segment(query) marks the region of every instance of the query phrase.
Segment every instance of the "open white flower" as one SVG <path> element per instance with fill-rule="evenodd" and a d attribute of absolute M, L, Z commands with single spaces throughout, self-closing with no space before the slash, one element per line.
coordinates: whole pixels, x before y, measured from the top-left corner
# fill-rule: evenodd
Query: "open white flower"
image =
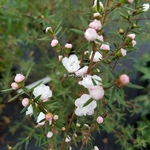
<path fill-rule="evenodd" d="M 102 55 L 97 51 L 96 50 L 93 60 L 93 62 L 98 62 L 101 58 L 102 60 Z M 89 58 L 91 59 L 93 52 L 94 51 L 92 51 Z"/>
<path fill-rule="evenodd" d="M 46 102 L 48 99 L 48 98 L 52 97 L 52 90 L 51 92 L 50 87 L 43 84 L 40 84 L 40 85 L 36 87 L 33 91 L 33 95 L 36 97 L 39 97 L 37 96 L 41 95 L 40 99 L 44 101 L 42 102 Z"/>
<path fill-rule="evenodd" d="M 46 122 L 41 120 L 45 119 L 45 114 L 42 112 L 41 111 L 37 118 L 37 121 L 36 122 L 40 125 L 44 125 L 45 123 Z M 42 122 L 41 123 L 41 121 L 42 121 Z"/>
<path fill-rule="evenodd" d="M 100 81 L 102 80 L 99 76 L 95 75 L 91 76 L 92 75 L 85 75 L 87 76 L 83 77 L 83 80 L 78 82 L 78 84 L 82 85 L 86 88 L 90 88 L 94 86 L 95 86 L 92 81 L 92 78 L 96 84 L 97 85 L 102 85 Z"/>
<path fill-rule="evenodd" d="M 87 73 L 88 67 L 89 66 L 85 66 L 74 73 L 76 74 L 76 75 L 80 77 L 82 77 Z"/>
<path fill-rule="evenodd" d="M 80 67 L 79 63 L 80 65 L 80 61 L 79 61 L 77 56 L 75 55 L 70 55 L 69 58 L 65 57 L 62 59 L 62 63 L 65 68 L 66 68 L 68 72 L 72 73 L 77 71 Z"/>
<path fill-rule="evenodd" d="M 76 105 L 77 107 L 75 111 L 75 113 L 77 116 L 81 116 L 85 115 L 83 116 L 90 115 L 94 114 L 94 109 L 95 109 L 97 105 L 95 100 L 94 100 L 89 104 L 87 106 L 83 107 L 86 102 L 91 98 L 91 96 L 87 94 L 83 94 L 80 98 L 76 99 L 75 103 L 75 107 Z"/>
<path fill-rule="evenodd" d="M 147 2 L 147 4 L 143 4 L 143 10 L 144 12 L 148 11 L 148 10 L 150 6 Z"/>
<path fill-rule="evenodd" d="M 103 98 L 104 94 L 104 89 L 100 86 L 92 86 L 94 87 L 90 87 L 89 90 L 88 88 L 90 96 L 95 100 L 99 100 Z"/>
<path fill-rule="evenodd" d="M 33 113 L 33 108 L 31 104 L 30 104 L 28 108 L 27 107 L 26 115 L 30 115 L 30 117 Z"/>

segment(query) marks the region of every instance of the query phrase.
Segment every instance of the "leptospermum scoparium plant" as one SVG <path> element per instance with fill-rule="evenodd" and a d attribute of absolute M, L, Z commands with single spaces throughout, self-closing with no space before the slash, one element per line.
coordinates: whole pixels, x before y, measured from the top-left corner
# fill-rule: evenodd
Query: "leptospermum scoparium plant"
<path fill-rule="evenodd" d="M 123 149 L 132 149 L 142 147 L 136 139 L 131 138 L 135 130 L 130 125 L 126 126 L 122 123 L 124 116 L 124 110 L 131 108 L 125 100 L 124 86 L 141 88 L 130 83 L 130 74 L 123 69 L 121 72 L 115 72 L 115 66 L 120 65 L 119 60 L 126 57 L 128 53 L 136 50 L 136 37 L 140 27 L 135 19 L 144 13 L 149 9 L 149 4 L 144 4 L 140 1 L 132 0 L 108 1 L 110 0 L 103 1 L 95 0 L 93 4 L 91 12 L 88 21 L 81 17 L 80 18 L 85 30 L 71 29 L 71 32 L 76 32 L 73 34 L 79 34 L 83 39 L 78 47 L 74 47 L 71 43 L 71 41 L 63 45 L 62 45 L 58 35 L 61 33 L 60 23 L 55 30 L 51 27 L 47 27 L 45 31 L 50 37 L 52 39 L 50 45 L 56 50 L 56 56 L 55 63 L 51 62 L 50 67 L 51 71 L 50 76 L 52 79 L 50 86 L 41 83 L 30 89 L 25 87 L 29 72 L 25 77 L 23 74 L 17 74 L 14 79 L 14 81 L 11 85 L 12 89 L 15 90 L 22 89 L 21 92 L 10 100 L 11 101 L 23 94 L 26 94 L 22 100 L 23 110 L 27 116 L 31 117 L 33 116 L 35 120 L 34 128 L 25 128 L 29 131 L 27 137 L 20 142 L 27 145 L 33 136 L 36 140 L 36 145 L 44 149 L 51 150 L 72 150 L 76 149 L 83 150 L 88 144 L 89 150 L 99 150 L 98 145 L 92 145 L 92 132 L 104 130 L 109 133 L 113 133 Z M 113 29 L 117 32 L 108 32 L 112 23 L 111 20 L 111 15 L 115 12 L 120 15 L 117 15 L 120 20 L 118 30 L 114 26 Z M 109 37 L 114 36 L 116 42 L 109 40 Z M 12 148 L 16 148 L 20 145 L 18 144 Z"/>

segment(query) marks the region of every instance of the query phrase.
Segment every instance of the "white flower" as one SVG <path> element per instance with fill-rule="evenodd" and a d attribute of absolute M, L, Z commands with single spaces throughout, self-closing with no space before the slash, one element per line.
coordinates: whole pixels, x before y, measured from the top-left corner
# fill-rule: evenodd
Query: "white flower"
<path fill-rule="evenodd" d="M 92 86 L 94 87 L 90 87 L 89 90 L 88 88 L 90 96 L 95 100 L 99 100 L 103 98 L 104 94 L 104 89 L 100 86 Z"/>
<path fill-rule="evenodd" d="M 41 111 L 37 118 L 37 121 L 36 122 L 40 125 L 44 125 L 45 123 L 45 121 L 41 122 L 40 121 L 44 119 L 45 119 L 45 114 L 42 112 Z"/>
<path fill-rule="evenodd" d="M 71 137 L 68 135 L 65 140 L 65 142 L 70 142 L 71 141 Z"/>
<path fill-rule="evenodd" d="M 133 33 L 131 34 L 126 35 L 133 40 L 135 39 L 136 35 Z"/>
<path fill-rule="evenodd" d="M 123 57 L 126 56 L 126 50 L 121 48 L 120 50 L 121 54 Z"/>
<path fill-rule="evenodd" d="M 53 136 L 53 132 L 50 132 L 50 130 L 47 134 L 47 138 L 51 138 Z"/>
<path fill-rule="evenodd" d="M 85 66 L 74 73 L 76 74 L 76 75 L 80 77 L 82 77 L 87 73 L 88 67 L 89 66 Z"/>
<path fill-rule="evenodd" d="M 85 37 L 88 41 L 95 41 L 96 40 L 98 35 L 95 29 L 89 28 L 85 31 L 84 35 Z"/>
<path fill-rule="evenodd" d="M 97 38 L 98 40 L 103 41 L 103 36 L 101 35 L 100 37 L 98 34 Z M 102 43 L 95 41 L 95 43 L 100 45 Z"/>
<path fill-rule="evenodd" d="M 96 101 L 93 100 L 91 103 L 84 107 L 83 107 L 86 102 L 91 98 L 91 96 L 87 94 L 83 94 L 80 98 L 76 99 L 75 103 L 75 107 L 76 105 L 77 107 L 75 111 L 75 113 L 77 116 L 81 116 L 85 115 L 83 116 L 90 115 L 94 114 L 94 110 L 96 107 L 97 106 Z"/>
<path fill-rule="evenodd" d="M 96 50 L 93 60 L 93 62 L 98 62 L 101 58 L 102 60 L 102 55 L 98 52 Z M 92 51 L 89 58 L 91 59 L 93 52 L 94 51 Z"/>
<path fill-rule="evenodd" d="M 37 97 L 40 95 L 41 95 L 40 99 L 44 101 L 42 102 L 46 102 L 48 99 L 48 98 L 52 97 L 52 90 L 51 92 L 50 87 L 43 84 L 40 84 L 40 85 L 35 88 L 34 87 L 33 94 L 36 98 Z"/>
<path fill-rule="evenodd" d="M 94 146 L 94 150 L 98 150 L 100 149 L 96 146 Z"/>
<path fill-rule="evenodd" d="M 100 83 L 101 79 L 99 76 L 95 75 L 91 76 L 92 75 L 85 75 L 87 76 L 83 77 L 83 80 L 78 82 L 78 84 L 82 85 L 86 88 L 90 88 L 94 86 L 93 81 L 92 83 L 92 79 L 95 81 L 96 85 L 101 85 L 101 81 Z"/>
<path fill-rule="evenodd" d="M 146 4 L 143 4 L 143 10 L 144 12 L 148 11 L 148 10 L 150 6 L 147 2 Z"/>
<path fill-rule="evenodd" d="M 134 47 L 136 45 L 136 41 L 134 40 L 132 40 L 132 46 Z"/>
<path fill-rule="evenodd" d="M 77 71 L 80 67 L 79 63 L 80 65 L 80 61 L 79 61 L 77 56 L 75 55 L 70 55 L 69 58 L 66 57 L 62 59 L 62 63 L 65 68 L 66 68 L 68 72 L 72 73 Z"/>
<path fill-rule="evenodd" d="M 102 27 L 102 25 L 100 21 L 96 19 L 94 19 L 94 21 L 89 24 L 89 27 L 92 28 L 96 30 L 100 30 Z"/>
<path fill-rule="evenodd" d="M 134 1 L 135 0 L 128 0 L 128 1 L 131 5 Z"/>
<path fill-rule="evenodd" d="M 30 104 L 28 108 L 27 107 L 26 115 L 30 115 L 30 117 L 33 113 L 33 108 L 31 104 Z"/>
<path fill-rule="evenodd" d="M 93 14 L 93 17 L 99 17 L 101 15 L 99 14 L 101 13 L 97 12 Z"/>
<path fill-rule="evenodd" d="M 108 50 L 109 51 L 110 50 L 110 46 L 106 44 L 102 44 L 100 47 L 101 50 Z"/>

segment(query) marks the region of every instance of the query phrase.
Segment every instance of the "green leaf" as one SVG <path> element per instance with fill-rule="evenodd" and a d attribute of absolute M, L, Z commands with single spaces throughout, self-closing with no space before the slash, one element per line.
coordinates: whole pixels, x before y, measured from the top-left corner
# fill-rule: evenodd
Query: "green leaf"
<path fill-rule="evenodd" d="M 84 44 L 77 50 L 80 52 L 85 51 L 87 49 L 88 45 L 88 43 Z"/>
<path fill-rule="evenodd" d="M 58 24 L 54 32 L 55 33 L 56 33 L 62 22 L 62 19 Z"/>
<path fill-rule="evenodd" d="M 58 39 L 62 37 L 61 36 L 64 36 L 62 35 L 66 32 L 67 28 L 60 34 L 60 36 L 59 35 Z"/>
<path fill-rule="evenodd" d="M 109 68 L 108 68 L 102 63 L 101 62 L 101 67 L 104 71 L 105 72 L 113 79 L 115 79 L 113 75 L 109 70 Z"/>
<path fill-rule="evenodd" d="M 129 84 L 126 85 L 126 87 L 137 89 L 144 89 L 144 87 L 137 85 L 129 83 Z"/>
<path fill-rule="evenodd" d="M 21 111 L 20 113 L 22 113 L 26 111 L 28 107 L 24 107 Z"/>
<path fill-rule="evenodd" d="M 19 93 L 8 101 L 9 102 L 13 101 L 20 96 L 23 92 L 22 92 L 20 93 Z"/>
<path fill-rule="evenodd" d="M 57 35 L 61 32 L 62 28 L 63 27 L 60 27 L 55 34 Z"/>
<path fill-rule="evenodd" d="M 85 19 L 81 16 L 79 16 L 81 21 L 86 29 L 87 28 L 88 28 L 89 25 L 88 24 Z"/>
<path fill-rule="evenodd" d="M 1 90 L 1 92 L 5 92 L 12 91 L 14 89 L 10 88 L 9 89 Z"/>
<path fill-rule="evenodd" d="M 85 33 L 83 31 L 76 29 L 73 28 L 70 30 L 76 33 L 84 35 L 83 34 Z"/>
<path fill-rule="evenodd" d="M 92 42 L 88 42 L 88 47 L 89 55 L 93 50 L 93 43 Z"/>
<path fill-rule="evenodd" d="M 25 76 L 25 79 L 27 79 L 31 71 L 32 67 L 30 67 L 27 72 Z"/>
<path fill-rule="evenodd" d="M 83 106 L 84 107 L 91 103 L 93 100 L 91 97 Z"/>

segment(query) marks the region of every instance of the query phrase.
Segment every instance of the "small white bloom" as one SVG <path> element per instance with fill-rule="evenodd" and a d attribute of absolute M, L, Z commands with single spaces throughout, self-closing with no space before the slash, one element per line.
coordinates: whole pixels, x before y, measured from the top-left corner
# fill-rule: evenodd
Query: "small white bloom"
<path fill-rule="evenodd" d="M 99 14 L 101 13 L 97 12 L 92 15 L 95 17 L 99 17 L 101 15 Z"/>
<path fill-rule="evenodd" d="M 76 74 L 76 75 L 80 77 L 82 77 L 87 73 L 88 67 L 89 66 L 85 66 L 74 73 Z"/>
<path fill-rule="evenodd" d="M 128 1 L 131 5 L 134 1 L 135 0 L 128 0 Z"/>
<path fill-rule="evenodd" d="M 147 2 L 146 4 L 143 4 L 143 10 L 144 12 L 148 11 L 148 10 L 150 6 Z"/>
<path fill-rule="evenodd" d="M 96 146 L 94 146 L 94 150 L 98 150 L 100 149 Z"/>
<path fill-rule="evenodd" d="M 96 30 L 100 30 L 102 27 L 102 25 L 100 21 L 96 19 L 94 19 L 94 21 L 89 24 L 89 27 L 92 28 Z"/>
<path fill-rule="evenodd" d="M 57 116 L 59 115 L 54 115 L 53 119 L 56 121 L 56 119 L 57 121 L 59 117 Z"/>
<path fill-rule="evenodd" d="M 96 120 L 98 124 L 104 123 L 103 122 L 103 118 L 100 116 L 98 116 Z"/>
<path fill-rule="evenodd" d="M 94 86 L 93 81 L 92 83 L 92 78 L 94 80 L 97 85 L 101 85 L 101 82 L 99 81 L 103 80 L 98 76 L 96 75 L 90 76 L 92 75 L 86 75 L 86 77 L 83 77 L 83 80 L 78 82 L 78 84 L 82 85 L 86 88 L 89 88 Z"/>
<path fill-rule="evenodd" d="M 47 33 L 49 30 L 52 31 L 52 28 L 51 27 L 47 27 L 45 31 Z"/>
<path fill-rule="evenodd" d="M 132 40 L 132 46 L 134 47 L 136 45 L 136 41 L 134 40 Z"/>
<path fill-rule="evenodd" d="M 63 57 L 64 56 L 60 55 L 58 57 L 59 61 L 61 61 Z"/>
<path fill-rule="evenodd" d="M 50 132 L 50 130 L 47 134 L 47 138 L 51 138 L 53 136 L 53 132 Z"/>
<path fill-rule="evenodd" d="M 66 43 L 65 46 L 65 48 L 71 49 L 72 48 L 72 44 Z"/>
<path fill-rule="evenodd" d="M 85 31 L 84 35 L 85 37 L 88 41 L 95 41 L 96 40 L 98 35 L 95 29 L 89 28 Z"/>
<path fill-rule="evenodd" d="M 37 121 L 36 122 L 40 125 L 44 125 L 45 123 L 45 121 L 41 122 L 40 121 L 44 119 L 45 119 L 45 114 L 42 112 L 41 111 L 37 118 Z"/>
<path fill-rule="evenodd" d="M 101 60 L 99 59 L 102 59 L 102 55 L 98 52 L 96 50 L 93 60 L 93 62 L 97 62 Z M 93 50 L 90 55 L 89 59 L 91 59 L 93 52 Z"/>
<path fill-rule="evenodd" d="M 52 90 L 51 92 L 50 87 L 43 84 L 40 84 L 40 85 L 36 87 L 33 91 L 33 95 L 36 97 L 39 97 L 37 96 L 41 95 L 40 99 L 44 101 L 42 102 L 46 102 L 48 99 L 48 98 L 52 97 Z"/>
<path fill-rule="evenodd" d="M 77 56 L 74 54 L 75 55 L 70 55 L 69 58 L 66 57 L 62 59 L 62 63 L 65 68 L 66 68 L 68 72 L 72 73 L 76 71 L 80 68 L 80 64 L 79 66 L 80 62 L 81 61 L 79 61 Z"/>
<path fill-rule="evenodd" d="M 126 50 L 121 48 L 120 52 L 121 50 L 121 54 L 123 57 L 126 56 Z"/>
<path fill-rule="evenodd" d="M 98 40 L 103 41 L 103 36 L 101 35 L 100 37 L 98 34 L 97 38 Z M 100 45 L 102 43 L 95 41 L 95 43 Z"/>
<path fill-rule="evenodd" d="M 76 105 L 77 107 L 75 111 L 75 113 L 77 116 L 81 116 L 85 115 L 83 116 L 90 115 L 94 114 L 94 110 L 96 107 L 97 106 L 96 101 L 93 100 L 91 103 L 84 107 L 83 107 L 86 102 L 91 98 L 91 96 L 87 94 L 83 94 L 80 98 L 76 99 L 75 103 L 75 107 Z"/>
<path fill-rule="evenodd" d="M 88 88 L 90 96 L 95 100 L 99 100 L 103 98 L 104 94 L 104 89 L 100 86 L 92 86 L 94 87 L 90 87 L 89 90 Z"/>
<path fill-rule="evenodd" d="M 33 108 L 31 104 L 30 104 L 28 108 L 27 107 L 26 115 L 30 115 L 30 117 L 33 113 Z"/>
<path fill-rule="evenodd" d="M 126 35 L 133 40 L 135 39 L 136 35 L 133 33 L 131 34 Z"/>
<path fill-rule="evenodd" d="M 109 51 L 110 50 L 110 46 L 106 44 L 102 44 L 100 47 L 101 50 L 105 50 Z"/>
<path fill-rule="evenodd" d="M 68 135 L 65 140 L 65 142 L 70 142 L 71 141 L 71 137 Z"/>

